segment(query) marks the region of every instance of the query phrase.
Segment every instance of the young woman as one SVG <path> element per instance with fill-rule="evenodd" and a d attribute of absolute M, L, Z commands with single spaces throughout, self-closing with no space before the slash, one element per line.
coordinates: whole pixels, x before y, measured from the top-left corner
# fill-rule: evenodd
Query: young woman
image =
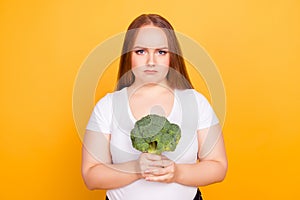
<path fill-rule="evenodd" d="M 90 190 L 99 189 L 107 190 L 107 198 L 111 200 L 161 200 L 169 199 L 176 200 L 202 199 L 200 191 L 196 188 L 222 181 L 226 175 L 227 167 L 227 161 L 221 129 L 217 118 L 208 101 L 199 93 L 193 89 L 189 79 L 178 41 L 173 28 L 167 20 L 156 14 L 144 14 L 135 19 L 130 25 L 126 34 L 120 61 L 117 87 L 115 92 L 107 94 L 96 105 L 87 126 L 84 140 L 82 160 L 82 174 L 86 185 Z M 170 122 L 178 124 L 182 131 L 181 138 L 174 152 L 165 152 L 161 155 L 139 152 L 131 146 L 130 131 L 133 127 L 135 122 L 150 113 L 164 115 Z"/>

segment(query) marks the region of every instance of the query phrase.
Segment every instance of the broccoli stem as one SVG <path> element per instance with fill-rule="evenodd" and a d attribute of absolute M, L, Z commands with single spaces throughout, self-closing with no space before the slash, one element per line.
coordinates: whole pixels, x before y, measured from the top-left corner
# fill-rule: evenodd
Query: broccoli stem
<path fill-rule="evenodd" d="M 148 152 L 151 153 L 155 153 L 156 152 L 157 142 L 158 141 L 154 141 L 149 143 L 149 147 Z"/>

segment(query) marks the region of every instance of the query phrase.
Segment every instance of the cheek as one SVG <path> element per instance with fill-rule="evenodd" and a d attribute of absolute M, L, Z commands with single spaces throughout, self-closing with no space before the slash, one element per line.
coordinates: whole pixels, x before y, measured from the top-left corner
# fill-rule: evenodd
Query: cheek
<path fill-rule="evenodd" d="M 166 57 L 161 57 L 159 60 L 158 64 L 165 66 L 168 66 L 169 68 L 170 62 L 170 56 L 164 56 Z"/>
<path fill-rule="evenodd" d="M 132 53 L 131 60 L 131 67 L 134 68 L 136 67 L 145 65 L 145 62 L 141 56 L 137 56 L 133 54 Z"/>
<path fill-rule="evenodd" d="M 170 56 L 167 56 L 166 61 L 165 59 L 165 63 L 168 67 L 170 64 Z"/>

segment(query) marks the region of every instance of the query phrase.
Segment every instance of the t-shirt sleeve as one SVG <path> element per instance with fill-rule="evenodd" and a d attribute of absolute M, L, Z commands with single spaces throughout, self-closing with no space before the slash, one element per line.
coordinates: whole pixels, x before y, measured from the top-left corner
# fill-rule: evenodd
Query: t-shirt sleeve
<path fill-rule="evenodd" d="M 198 130 L 201 129 L 208 128 L 219 123 L 219 121 L 212 107 L 206 98 L 201 94 L 196 91 L 195 90 L 196 100 L 197 98 L 198 112 L 198 116 L 199 114 L 198 120 L 198 124 L 197 128 Z"/>
<path fill-rule="evenodd" d="M 111 101 L 111 96 L 112 95 L 108 94 L 98 101 L 93 110 L 87 125 L 86 129 L 89 130 L 102 133 L 109 134 L 111 133 L 111 118 L 112 114 L 111 107 L 112 102 Z"/>

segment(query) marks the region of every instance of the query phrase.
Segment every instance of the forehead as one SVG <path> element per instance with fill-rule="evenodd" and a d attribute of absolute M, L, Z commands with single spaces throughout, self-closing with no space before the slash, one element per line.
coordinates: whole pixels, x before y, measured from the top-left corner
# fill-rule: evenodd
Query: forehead
<path fill-rule="evenodd" d="M 139 47 L 152 48 L 163 48 L 168 47 L 168 41 L 166 35 L 162 29 L 157 27 L 151 26 L 146 26 L 139 28 L 137 31 L 137 35 L 134 43 L 134 47 L 139 46 Z"/>

